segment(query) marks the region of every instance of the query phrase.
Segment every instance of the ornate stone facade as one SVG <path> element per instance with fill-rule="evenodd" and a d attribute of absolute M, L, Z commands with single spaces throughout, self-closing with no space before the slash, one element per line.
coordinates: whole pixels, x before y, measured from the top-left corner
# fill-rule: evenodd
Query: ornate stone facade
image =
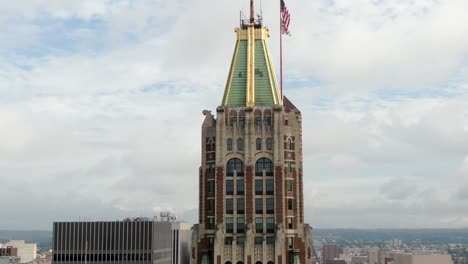
<path fill-rule="evenodd" d="M 238 39 L 229 77 L 221 106 L 217 108 L 215 117 L 211 111 L 203 111 L 205 118 L 202 127 L 202 156 L 199 179 L 200 188 L 199 199 L 199 224 L 194 227 L 191 263 L 196 264 L 263 264 L 312 263 L 312 250 L 311 229 L 304 221 L 302 153 L 302 113 L 287 99 L 280 95 L 267 45 L 268 30 L 255 21 L 236 29 Z"/>

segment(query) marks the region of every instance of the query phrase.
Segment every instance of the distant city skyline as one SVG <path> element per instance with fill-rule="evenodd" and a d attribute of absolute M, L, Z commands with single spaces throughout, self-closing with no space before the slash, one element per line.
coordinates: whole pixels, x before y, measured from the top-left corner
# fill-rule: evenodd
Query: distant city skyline
<path fill-rule="evenodd" d="M 127 217 L 159 215 L 159 211 L 171 211 L 187 221 L 197 222 L 198 172 L 200 160 L 201 109 L 215 109 L 219 106 L 229 68 L 235 35 L 227 29 L 238 26 L 238 13 L 232 10 L 248 9 L 248 0 L 223 2 L 175 0 L 171 1 L 151 0 L 81 1 L 66 0 L 62 1 L 10 1 L 0 4 L 0 195 L 0 229 L 33 230 L 51 230 L 53 221 L 88 219 L 113 220 Z M 304 120 L 304 221 L 317 228 L 453 228 L 468 227 L 468 56 L 468 2 L 464 0 L 428 1 L 370 1 L 287 0 L 291 16 L 291 37 L 284 40 L 285 93 L 301 110 Z M 279 66 L 278 19 L 279 3 L 263 1 L 264 21 L 270 27 L 273 64 Z"/>

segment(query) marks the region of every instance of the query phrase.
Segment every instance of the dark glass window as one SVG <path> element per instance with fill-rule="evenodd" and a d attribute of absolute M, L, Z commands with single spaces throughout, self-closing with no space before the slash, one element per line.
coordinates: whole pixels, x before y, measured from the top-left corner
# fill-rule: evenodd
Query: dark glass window
<path fill-rule="evenodd" d="M 215 225 L 214 218 L 207 218 L 207 229 L 211 230 L 215 229 Z"/>
<path fill-rule="evenodd" d="M 237 236 L 236 240 L 236 244 L 239 245 L 244 245 L 245 241 L 245 237 L 243 236 Z"/>
<path fill-rule="evenodd" d="M 214 193 L 214 184 L 215 184 L 214 180 L 208 180 L 207 183 L 207 192 L 210 193 Z"/>
<path fill-rule="evenodd" d="M 227 151 L 232 151 L 232 139 L 229 138 L 227 141 Z"/>
<path fill-rule="evenodd" d="M 226 233 L 233 233 L 233 218 L 231 217 L 227 217 L 226 220 Z"/>
<path fill-rule="evenodd" d="M 262 195 L 263 193 L 263 180 L 255 180 L 255 194 L 258 195 Z"/>
<path fill-rule="evenodd" d="M 255 210 L 256 214 L 262 214 L 263 212 L 263 199 L 261 198 L 256 198 L 255 201 Z"/>
<path fill-rule="evenodd" d="M 208 141 L 207 151 L 215 151 L 215 143 L 213 139 L 211 137 Z"/>
<path fill-rule="evenodd" d="M 237 124 L 237 117 L 235 116 L 233 117 L 231 117 L 230 120 L 231 126 L 236 126 Z"/>
<path fill-rule="evenodd" d="M 266 198 L 266 213 L 269 214 L 273 214 L 274 212 L 274 198 Z"/>
<path fill-rule="evenodd" d="M 291 251 L 292 250 L 294 246 L 293 243 L 293 237 L 288 237 L 288 247 Z"/>
<path fill-rule="evenodd" d="M 292 165 L 291 161 L 288 161 L 288 173 L 291 173 L 292 171 Z"/>
<path fill-rule="evenodd" d="M 275 194 L 274 193 L 274 180 L 272 179 L 267 179 L 266 182 L 266 194 L 271 195 Z"/>
<path fill-rule="evenodd" d="M 271 126 L 272 120 L 271 116 L 265 116 L 264 121 L 265 126 Z"/>
<path fill-rule="evenodd" d="M 244 206 L 245 208 L 244 202 L 244 198 L 237 198 L 237 213 L 240 214 L 244 214 Z"/>
<path fill-rule="evenodd" d="M 225 237 L 225 245 L 232 245 L 233 239 L 232 237 Z"/>
<path fill-rule="evenodd" d="M 257 236 L 256 238 L 255 236 L 255 245 L 261 245 L 263 242 L 263 237 L 261 237 Z"/>
<path fill-rule="evenodd" d="M 259 138 L 257 138 L 256 141 L 256 150 L 262 150 L 262 140 Z"/>
<path fill-rule="evenodd" d="M 275 229 L 274 218 L 272 217 L 268 217 L 267 219 L 266 217 L 267 233 L 274 233 Z"/>
<path fill-rule="evenodd" d="M 275 237 L 267 237 L 266 240 L 267 244 L 270 245 L 274 245 L 275 243 Z"/>
<path fill-rule="evenodd" d="M 287 180 L 287 190 L 288 192 L 292 192 L 293 190 L 293 181 L 291 180 Z"/>
<path fill-rule="evenodd" d="M 255 116 L 255 126 L 261 126 L 262 124 L 262 117 L 260 116 Z"/>
<path fill-rule="evenodd" d="M 208 199 L 207 202 L 207 211 L 209 212 L 213 212 L 214 210 L 214 201 L 215 203 L 214 199 Z"/>
<path fill-rule="evenodd" d="M 242 128 L 246 127 L 245 126 L 245 117 L 244 116 L 240 116 L 239 119 L 239 126 Z"/>
<path fill-rule="evenodd" d="M 239 195 L 243 195 L 244 193 L 244 180 L 239 180 L 238 178 L 237 183 L 237 194 Z"/>
<path fill-rule="evenodd" d="M 214 237 L 208 237 L 208 246 L 209 248 L 213 248 L 214 244 Z"/>
<path fill-rule="evenodd" d="M 233 214 L 233 199 L 226 199 L 226 214 Z"/>
<path fill-rule="evenodd" d="M 232 180 L 226 180 L 226 195 L 233 195 L 234 193 L 234 181 Z"/>
<path fill-rule="evenodd" d="M 260 158 L 256 163 L 256 176 L 261 176 L 263 175 L 263 171 L 265 171 L 267 177 L 268 176 L 273 176 L 273 166 L 272 161 L 266 158 Z"/>
<path fill-rule="evenodd" d="M 206 165 L 208 165 L 207 171 L 209 174 L 213 174 L 215 170 L 215 166 L 214 162 L 210 162 Z"/>
<path fill-rule="evenodd" d="M 290 125 L 288 124 L 288 120 L 284 120 L 285 127 L 286 126 Z"/>
<path fill-rule="evenodd" d="M 293 199 L 289 198 L 288 198 L 287 202 L 288 200 L 288 210 L 293 210 Z"/>
<path fill-rule="evenodd" d="M 244 233 L 245 231 L 245 221 L 244 217 L 238 217 L 237 220 L 237 232 L 240 233 Z"/>
<path fill-rule="evenodd" d="M 268 150 L 272 150 L 272 145 L 273 143 L 271 138 L 267 138 L 266 141 L 266 149 Z"/>
<path fill-rule="evenodd" d="M 293 224 L 293 218 L 287 218 L 288 220 L 288 229 L 294 229 Z"/>
<path fill-rule="evenodd" d="M 244 168 L 243 163 L 240 159 L 234 158 L 230 160 L 229 160 L 227 164 L 227 176 L 234 176 L 234 170 L 235 172 L 236 170 L 237 176 L 244 176 Z"/>
<path fill-rule="evenodd" d="M 255 225 L 256 233 L 263 233 L 263 218 L 259 217 L 258 216 L 255 220 Z"/>
<path fill-rule="evenodd" d="M 287 142 L 287 148 L 288 150 L 292 150 L 293 149 L 292 144 L 292 143 L 291 139 L 288 139 Z"/>
<path fill-rule="evenodd" d="M 237 141 L 237 150 L 239 151 L 243 151 L 244 149 L 244 142 L 242 138 L 239 138 Z"/>

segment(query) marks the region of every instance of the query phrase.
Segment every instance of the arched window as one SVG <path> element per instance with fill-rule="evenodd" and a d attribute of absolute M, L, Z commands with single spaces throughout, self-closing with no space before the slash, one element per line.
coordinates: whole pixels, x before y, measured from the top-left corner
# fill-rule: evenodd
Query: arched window
<path fill-rule="evenodd" d="M 239 138 L 237 141 L 237 150 L 239 151 L 243 151 L 244 147 L 244 142 L 242 138 Z"/>
<path fill-rule="evenodd" d="M 213 139 L 214 138 L 210 138 L 208 141 L 208 144 L 207 151 L 215 151 L 215 143 Z"/>
<path fill-rule="evenodd" d="M 272 150 L 272 145 L 273 143 L 271 138 L 267 138 L 266 141 L 266 149 L 268 150 Z"/>
<path fill-rule="evenodd" d="M 230 160 L 229 160 L 227 164 L 227 176 L 234 176 L 234 171 L 236 171 L 237 176 L 244 176 L 244 167 L 243 163 L 240 159 L 234 158 Z"/>
<path fill-rule="evenodd" d="M 254 264 L 262 264 L 262 262 L 260 261 L 258 261 Z"/>
<path fill-rule="evenodd" d="M 266 158 L 260 158 L 256 163 L 256 176 L 261 176 L 263 175 L 263 171 L 265 171 L 267 177 L 268 176 L 273 176 L 273 165 L 272 161 Z"/>
<path fill-rule="evenodd" d="M 288 138 L 287 143 L 287 148 L 288 150 L 292 150 L 293 149 L 292 144 L 292 142 L 290 138 Z"/>
<path fill-rule="evenodd" d="M 228 138 L 230 139 L 227 139 L 227 151 L 232 151 L 232 139 Z"/>
<path fill-rule="evenodd" d="M 262 148 L 262 140 L 259 138 L 257 138 L 256 141 L 256 150 L 261 150 Z"/>
<path fill-rule="evenodd" d="M 274 264 L 274 262 L 270 261 L 268 262 L 266 263 L 268 264 Z"/>

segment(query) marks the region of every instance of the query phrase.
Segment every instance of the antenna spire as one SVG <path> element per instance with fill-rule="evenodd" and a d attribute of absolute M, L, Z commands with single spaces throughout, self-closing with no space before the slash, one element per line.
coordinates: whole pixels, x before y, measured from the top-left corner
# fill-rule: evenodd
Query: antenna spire
<path fill-rule="evenodd" d="M 253 23 L 255 22 L 254 7 L 254 0 L 250 0 L 250 22 Z"/>

